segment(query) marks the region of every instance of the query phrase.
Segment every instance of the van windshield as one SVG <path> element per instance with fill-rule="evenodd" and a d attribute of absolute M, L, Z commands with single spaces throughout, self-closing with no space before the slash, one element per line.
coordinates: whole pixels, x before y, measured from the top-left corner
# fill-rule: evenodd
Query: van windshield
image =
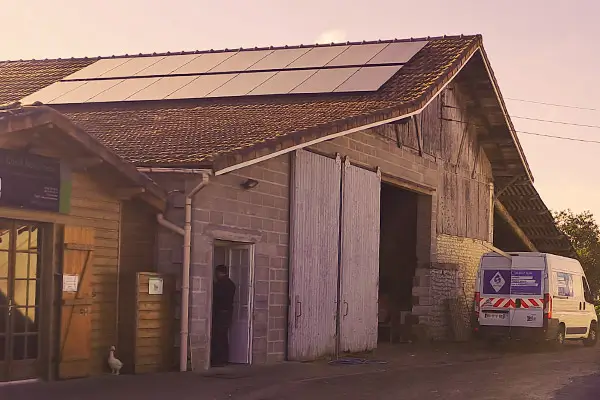
<path fill-rule="evenodd" d="M 483 294 L 490 295 L 510 295 L 535 296 L 542 294 L 542 270 L 516 269 L 485 269 L 483 275 Z"/>

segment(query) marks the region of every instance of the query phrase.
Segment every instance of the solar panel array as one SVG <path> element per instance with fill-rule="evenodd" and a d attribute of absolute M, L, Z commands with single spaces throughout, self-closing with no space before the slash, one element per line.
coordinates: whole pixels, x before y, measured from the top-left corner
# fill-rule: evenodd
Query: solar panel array
<path fill-rule="evenodd" d="M 396 73 L 419 51 L 426 45 L 427 41 L 378 43 L 283 49 L 227 51 L 196 54 L 132 57 L 102 59 L 21 100 L 24 105 L 39 101 L 48 104 L 60 104 L 178 99 L 284 94 L 376 91 Z"/>

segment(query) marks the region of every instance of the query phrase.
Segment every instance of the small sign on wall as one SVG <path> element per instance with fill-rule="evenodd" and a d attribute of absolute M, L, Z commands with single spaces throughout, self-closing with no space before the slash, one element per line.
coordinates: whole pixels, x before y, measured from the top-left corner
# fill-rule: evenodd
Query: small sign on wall
<path fill-rule="evenodd" d="M 163 294 L 163 279 L 158 277 L 150 277 L 149 280 L 149 292 L 147 292 L 151 295 L 159 295 Z"/>
<path fill-rule="evenodd" d="M 65 274 L 63 276 L 63 289 L 62 287 L 63 292 L 77 292 L 79 279 L 79 275 L 75 275 Z"/>

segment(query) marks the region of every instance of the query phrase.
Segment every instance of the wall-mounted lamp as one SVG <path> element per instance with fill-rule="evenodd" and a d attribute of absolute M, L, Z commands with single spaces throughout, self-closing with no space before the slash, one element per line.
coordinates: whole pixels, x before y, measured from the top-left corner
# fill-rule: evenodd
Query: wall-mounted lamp
<path fill-rule="evenodd" d="M 241 186 L 243 188 L 247 190 L 255 187 L 260 183 L 256 180 L 252 179 L 248 179 L 242 183 Z"/>

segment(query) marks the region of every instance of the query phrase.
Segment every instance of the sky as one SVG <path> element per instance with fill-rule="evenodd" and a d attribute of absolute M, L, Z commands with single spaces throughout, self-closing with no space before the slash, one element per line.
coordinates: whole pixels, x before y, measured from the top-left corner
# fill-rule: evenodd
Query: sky
<path fill-rule="evenodd" d="M 600 141 L 600 129 L 568 125 L 573 123 L 600 126 L 600 45 L 599 0 L 548 1 L 530 0 L 448 0 L 411 1 L 373 0 L 358 2 L 335 0 L 168 0 L 101 0 L 38 0 L 18 1 L 0 0 L 3 18 L 0 28 L 0 59 L 30 59 L 147 53 L 156 52 L 320 43 L 480 33 L 517 131 Z M 548 207 L 554 210 L 571 209 L 578 212 L 590 209 L 600 222 L 600 144 L 561 140 L 520 133 L 519 137 L 535 179 L 535 185 Z M 545 106 L 508 99 L 515 99 L 558 104 L 595 110 Z M 566 122 L 562 124 L 534 121 L 515 117 L 523 117 Z"/>

